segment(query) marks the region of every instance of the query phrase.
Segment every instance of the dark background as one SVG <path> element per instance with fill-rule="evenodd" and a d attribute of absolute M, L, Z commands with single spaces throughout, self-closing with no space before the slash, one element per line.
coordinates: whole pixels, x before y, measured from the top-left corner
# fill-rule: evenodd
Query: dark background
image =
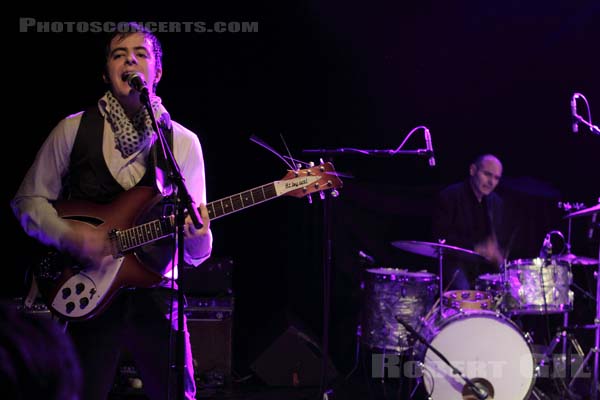
<path fill-rule="evenodd" d="M 60 119 L 93 103 L 102 95 L 103 34 L 19 32 L 18 17 L 32 17 L 42 21 L 258 21 L 258 33 L 157 33 L 164 47 L 163 78 L 157 90 L 172 117 L 198 134 L 204 149 L 209 202 L 282 178 L 287 168 L 276 156 L 248 140 L 254 134 L 285 155 L 284 138 L 294 158 L 318 162 L 318 156 L 303 154 L 302 149 L 331 148 L 395 149 L 413 127 L 424 125 L 430 129 L 438 165 L 430 169 L 425 158 L 405 154 L 387 158 L 348 154 L 337 155 L 332 159 L 337 170 L 346 174 L 341 196 L 331 202 L 332 262 L 331 353 L 340 371 L 347 372 L 352 367 L 362 265 L 357 255 L 360 249 L 374 257 L 378 266 L 432 270 L 436 261 L 402 252 L 389 245 L 392 240 L 431 240 L 429 216 L 433 198 L 439 189 L 466 176 L 469 163 L 478 154 L 493 152 L 504 162 L 504 179 L 497 191 L 505 196 L 523 226 L 513 256 L 535 258 L 547 230 L 558 229 L 567 234 L 565 212 L 557 207 L 558 201 L 595 205 L 600 194 L 600 139 L 580 124 L 578 135 L 571 132 L 570 101 L 575 91 L 586 95 L 594 117 L 600 113 L 600 3 L 596 1 L 486 1 L 353 2 L 311 0 L 306 2 L 271 2 L 248 5 L 226 2 L 182 6 L 175 2 L 145 3 L 138 7 L 103 3 L 74 9 L 15 5 L 21 10 L 11 19 L 4 54 L 9 70 L 4 72 L 5 121 L 5 188 L 1 207 L 5 230 L 3 297 L 23 296 L 25 269 L 34 262 L 31 246 L 7 206 L 43 140 Z M 234 334 L 234 367 L 241 374 L 286 324 L 284 317 L 287 312 L 319 335 L 322 329 L 324 204 L 315 194 L 312 205 L 305 199 L 281 198 L 213 222 L 214 256 L 233 258 L 236 304 Z M 597 242 L 587 240 L 588 217 L 572 220 L 573 253 L 594 257 L 597 253 Z M 573 314 L 589 323 L 592 319 L 593 306 L 582 301 Z M 422 129 L 407 141 L 405 149 L 425 148 Z M 574 272 L 587 288 L 593 286 L 590 267 Z M 586 116 L 583 100 L 578 101 L 579 114 Z"/>

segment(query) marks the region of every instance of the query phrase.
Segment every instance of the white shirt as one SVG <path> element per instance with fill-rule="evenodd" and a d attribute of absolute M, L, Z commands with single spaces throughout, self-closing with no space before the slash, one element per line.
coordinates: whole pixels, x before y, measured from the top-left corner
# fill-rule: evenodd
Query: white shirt
<path fill-rule="evenodd" d="M 68 173 L 70 157 L 83 112 L 62 119 L 52 131 L 40 149 L 11 203 L 12 209 L 27 234 L 39 240 L 44 244 L 58 248 L 62 237 L 68 229 L 67 223 L 60 218 L 50 202 L 58 199 L 61 193 L 63 177 Z M 173 153 L 184 177 L 186 186 L 196 205 L 201 203 L 206 204 L 205 176 L 203 154 L 198 137 L 191 131 L 172 120 L 173 127 Z M 104 118 L 103 143 L 103 154 L 108 168 L 115 180 L 126 190 L 135 186 L 146 173 L 145 161 L 149 151 L 149 146 L 124 159 L 115 145 L 114 134 L 109 122 Z M 212 247 L 212 232 L 208 230 L 209 240 L 203 241 L 205 249 L 196 249 L 195 254 L 203 254 L 202 258 L 192 259 L 186 247 L 184 258 L 188 264 L 198 265 L 209 257 Z M 100 100 L 99 107 L 102 116 L 104 111 Z M 159 113 L 165 112 L 163 108 Z"/>

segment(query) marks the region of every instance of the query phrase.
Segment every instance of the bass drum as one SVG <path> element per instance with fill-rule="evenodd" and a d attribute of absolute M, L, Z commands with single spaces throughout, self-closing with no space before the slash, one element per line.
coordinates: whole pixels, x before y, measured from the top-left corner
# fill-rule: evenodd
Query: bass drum
<path fill-rule="evenodd" d="M 485 387 L 489 394 L 489 398 L 496 400 L 512 400 L 527 399 L 535 384 L 535 362 L 531 346 L 517 326 L 505 316 L 496 312 L 480 310 L 457 314 L 426 324 L 424 334 L 431 346 L 438 350 L 450 363 L 478 386 Z M 450 367 L 429 348 L 425 348 L 421 351 L 423 382 L 425 387 L 432 400 L 463 399 L 463 394 L 470 393 L 461 377 L 453 373 Z"/>

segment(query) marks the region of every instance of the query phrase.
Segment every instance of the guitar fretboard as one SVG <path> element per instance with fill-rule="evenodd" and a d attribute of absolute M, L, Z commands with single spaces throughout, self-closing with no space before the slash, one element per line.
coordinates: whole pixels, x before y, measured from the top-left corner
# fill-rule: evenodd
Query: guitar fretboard
<path fill-rule="evenodd" d="M 210 220 L 214 220 L 224 216 L 254 205 L 258 204 L 271 199 L 277 197 L 277 194 L 274 183 L 269 183 L 225 198 L 208 203 L 207 208 Z"/>
<path fill-rule="evenodd" d="M 117 232 L 117 236 L 120 252 L 122 253 L 127 251 L 170 235 L 174 232 L 174 226 L 171 218 L 162 218 L 156 220 Z"/>
<path fill-rule="evenodd" d="M 207 204 L 207 208 L 210 220 L 214 220 L 221 217 L 277 197 L 276 187 L 274 183 L 269 183 Z M 124 230 L 117 232 L 116 235 L 120 252 L 123 253 L 138 247 L 171 235 L 174 231 L 174 225 L 171 218 L 162 218 Z"/>

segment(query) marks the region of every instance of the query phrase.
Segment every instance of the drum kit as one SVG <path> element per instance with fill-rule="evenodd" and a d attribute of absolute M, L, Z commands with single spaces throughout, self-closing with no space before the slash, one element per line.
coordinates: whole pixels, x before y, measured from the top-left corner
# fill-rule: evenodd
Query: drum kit
<path fill-rule="evenodd" d="M 570 255 L 570 244 L 566 254 L 552 255 L 550 237 L 554 234 L 563 235 L 558 231 L 552 231 L 546 236 L 545 245 L 548 251 L 536 258 L 513 260 L 502 265 L 500 273 L 479 275 L 474 290 L 444 291 L 442 279 L 445 259 L 452 258 L 465 263 L 480 263 L 486 260 L 481 255 L 469 250 L 440 243 L 412 241 L 394 241 L 391 245 L 404 251 L 436 259 L 439 264 L 439 276 L 428 272 L 412 272 L 406 269 L 384 268 L 366 269 L 362 285 L 364 300 L 361 320 L 362 330 L 361 343 L 374 351 L 411 356 L 420 370 L 418 382 L 422 383 L 430 399 L 511 399 L 548 398 L 535 387 L 536 379 L 543 375 L 545 358 L 534 353 L 532 339 L 514 320 L 523 315 L 534 316 L 538 315 L 563 314 L 565 327 L 557 335 L 557 340 L 546 348 L 545 356 L 552 353 L 558 341 L 567 336 L 568 313 L 573 310 L 574 300 L 572 268 L 596 267 L 596 314 L 592 324 L 584 326 L 595 331 L 595 343 L 585 357 L 577 342 L 574 346 L 583 360 L 566 386 L 570 388 L 576 378 L 580 377 L 593 356 L 593 375 L 589 398 L 598 399 L 598 365 L 600 318 L 600 248 L 598 259 Z M 600 212 L 600 205 L 568 214 L 565 219 L 593 215 Z"/>

